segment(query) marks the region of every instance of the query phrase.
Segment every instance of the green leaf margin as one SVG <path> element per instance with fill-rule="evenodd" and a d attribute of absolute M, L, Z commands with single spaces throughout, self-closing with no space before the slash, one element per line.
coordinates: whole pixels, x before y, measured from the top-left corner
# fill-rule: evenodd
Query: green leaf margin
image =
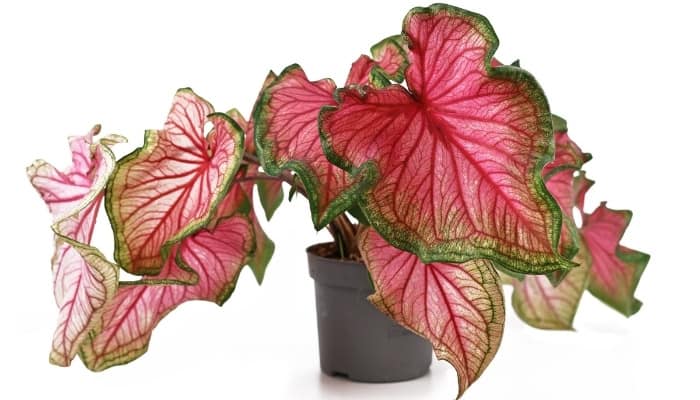
<path fill-rule="evenodd" d="M 588 291 L 605 304 L 627 317 L 634 315 L 639 311 L 643 303 L 638 299 L 634 295 L 642 275 L 646 268 L 650 259 L 650 255 L 639 251 L 627 248 L 619 244 L 631 221 L 634 212 L 627 210 L 615 210 L 607 208 L 606 202 L 603 202 L 599 205 L 615 213 L 622 213 L 625 221 L 624 227 L 618 239 L 618 243 L 615 250 L 615 255 L 627 266 L 631 266 L 634 270 L 630 288 L 629 297 L 622 302 L 608 295 L 604 290 L 600 290 L 594 286 L 592 279 L 588 286 Z"/>
<path fill-rule="evenodd" d="M 317 176 L 306 163 L 296 160 L 291 160 L 281 163 L 275 158 L 275 145 L 273 139 L 268 138 L 270 113 L 268 107 L 272 94 L 272 90 L 291 73 L 295 71 L 300 71 L 305 75 L 303 69 L 297 64 L 292 64 L 285 68 L 271 84 L 264 89 L 254 109 L 254 134 L 257 152 L 260 156 L 260 161 L 265 172 L 274 176 L 278 176 L 286 170 L 291 170 L 299 176 L 306 190 L 310 206 L 313 222 L 316 229 L 320 230 L 327 225 L 336 217 L 355 204 L 360 194 L 365 191 L 376 182 L 375 168 L 360 168 L 356 170 L 349 171 L 354 183 L 328 204 L 327 210 L 321 215 L 319 208 L 319 194 L 322 186 Z M 329 78 L 327 81 L 336 85 Z"/>
<path fill-rule="evenodd" d="M 516 273 L 539 274 L 572 268 L 577 265 L 558 254 L 558 246 L 562 222 L 562 213 L 555 200 L 546 188 L 541 174 L 544 166 L 554 158 L 554 149 L 552 119 L 548 102 L 540 85 L 530 73 L 517 67 L 507 66 L 491 67 L 490 62 L 498 47 L 499 41 L 489 21 L 481 15 L 444 4 L 434 4 L 427 8 L 417 7 L 408 12 L 404 20 L 402 37 L 410 45 L 406 27 L 414 14 L 436 14 L 442 11 L 466 20 L 481 33 L 489 44 L 484 59 L 484 65 L 489 78 L 517 82 L 524 86 L 534 104 L 538 105 L 540 110 L 539 125 L 544 137 L 538 147 L 543 147 L 543 153 L 531 172 L 530 192 L 543 201 L 551 214 L 550 238 L 552 249 L 551 256 L 538 256 L 525 259 L 504 254 L 489 247 L 468 246 L 469 248 L 459 248 L 450 242 L 437 245 L 426 243 L 412 233 L 395 227 L 378 212 L 370 208 L 365 193 L 358 199 L 358 203 L 372 225 L 389 243 L 398 248 L 418 255 L 422 262 L 427 263 L 438 261 L 462 263 L 472 259 L 487 258 Z M 375 161 L 368 161 L 356 168 L 348 161 L 333 151 L 329 134 L 320 123 L 321 142 L 327 157 L 334 164 L 357 176 L 360 169 L 376 179 L 380 175 Z M 323 106 L 319 118 L 320 122 L 329 114 L 339 109 L 338 105 Z M 336 101 L 340 105 L 343 92 L 354 89 L 337 89 L 335 93 Z M 366 94 L 355 90 L 363 98 Z M 374 183 L 365 186 L 371 187 Z"/>
<path fill-rule="evenodd" d="M 144 145 L 125 156 L 118 161 L 115 169 L 107 183 L 105 194 L 105 208 L 114 233 L 114 257 L 120 267 L 128 272 L 139 275 L 157 275 L 162 268 L 162 264 L 157 268 L 153 268 L 135 272 L 129 253 L 120 220 L 117 216 L 117 203 L 121 200 L 113 198 L 114 185 L 124 180 L 118 180 L 118 174 L 119 170 L 141 161 L 141 157 L 150 155 L 157 146 L 159 130 L 146 130 L 144 136 Z M 211 201 L 208 212 L 201 218 L 192 221 L 165 242 L 161 247 L 160 251 L 162 261 L 165 262 L 169 254 L 171 247 L 202 228 L 208 225 L 215 213 L 216 208 L 229 189 L 242 160 L 244 148 L 244 131 L 227 113 L 215 112 L 207 115 L 207 119 L 212 123 L 214 118 L 220 118 L 231 126 L 231 135 L 235 145 L 235 152 L 233 159 L 222 180 L 221 188 Z M 176 95 L 182 92 L 190 93 L 213 109 L 210 103 L 198 95 L 190 88 L 182 88 L 177 90 Z M 205 138 L 205 140 L 209 138 L 210 131 Z"/>
<path fill-rule="evenodd" d="M 115 366 L 128 364 L 146 353 L 151 339 L 147 340 L 144 346 L 130 351 L 122 355 L 104 358 L 98 363 L 91 349 L 92 343 L 102 328 L 102 312 L 95 314 L 91 317 L 88 333 L 80 347 L 79 355 L 85 366 L 92 371 L 99 372 Z M 181 249 L 178 247 L 175 259 L 176 265 L 180 268 L 193 274 L 195 278 L 190 282 L 173 279 L 152 279 L 148 278 L 135 281 L 120 281 L 116 289 L 129 286 L 161 286 L 176 285 L 185 286 L 196 285 L 199 281 L 199 275 L 182 260 Z M 221 292 L 217 294 L 215 304 L 221 306 L 228 300 L 235 290 L 240 274 L 252 253 L 255 241 L 255 234 L 251 220 L 247 214 L 235 213 L 228 216 L 220 218 L 217 223 L 229 218 L 239 217 L 248 221 L 248 228 L 251 234 L 250 247 L 247 251 L 247 255 L 237 272 L 232 278 L 228 285 L 224 286 Z M 109 261 L 94 247 L 82 245 L 73 241 L 71 245 L 80 246 L 78 250 L 83 257 L 92 256 L 93 261 L 88 263 L 92 266 L 96 263 L 111 266 L 118 271 L 119 267 Z M 170 312 L 175 310 L 182 303 L 177 305 L 161 317 L 161 320 Z M 160 319 L 156 324 L 160 323 Z M 116 291 L 111 297 L 115 295 Z"/>
<path fill-rule="evenodd" d="M 380 68 L 386 78 L 398 83 L 401 83 L 405 77 L 405 71 L 409 64 L 407 53 L 405 49 L 406 45 L 405 38 L 401 35 L 394 35 L 386 38 L 373 45 L 370 49 L 371 56 L 377 63 L 380 54 L 385 47 L 394 47 L 402 57 L 403 61 L 398 71 L 394 74 L 390 74 Z"/>

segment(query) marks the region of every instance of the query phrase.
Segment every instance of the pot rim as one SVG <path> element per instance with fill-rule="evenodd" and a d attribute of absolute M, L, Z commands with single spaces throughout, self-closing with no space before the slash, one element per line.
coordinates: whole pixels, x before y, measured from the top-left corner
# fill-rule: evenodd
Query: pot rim
<path fill-rule="evenodd" d="M 330 260 L 337 263 L 346 264 L 361 265 L 366 268 L 365 264 L 362 262 L 354 260 L 322 256 L 315 253 L 314 250 L 323 246 L 331 244 L 335 245 L 335 242 L 320 242 L 322 243 L 317 243 L 307 247 L 305 250 L 308 256 L 311 257 L 324 260 Z"/>
<path fill-rule="evenodd" d="M 368 295 L 374 292 L 374 287 L 368 270 L 365 264 L 359 261 L 329 257 L 324 257 L 314 253 L 315 248 L 329 244 L 327 243 L 320 243 L 310 246 L 306 249 L 308 257 L 309 274 L 316 283 L 321 285 L 367 292 Z"/>

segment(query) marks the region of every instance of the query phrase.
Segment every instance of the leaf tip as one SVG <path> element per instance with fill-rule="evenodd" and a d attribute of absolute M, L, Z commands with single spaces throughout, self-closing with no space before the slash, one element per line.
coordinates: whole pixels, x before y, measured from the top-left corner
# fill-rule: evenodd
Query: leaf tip
<path fill-rule="evenodd" d="M 95 136 L 97 136 L 100 132 L 102 127 L 100 123 L 93 125 L 92 129 L 90 130 L 88 135 Z"/>
<path fill-rule="evenodd" d="M 71 362 L 72 361 L 65 356 L 66 355 L 60 354 L 54 350 L 52 350 L 49 356 L 49 363 L 56 366 L 62 367 L 66 367 L 70 366 Z"/>

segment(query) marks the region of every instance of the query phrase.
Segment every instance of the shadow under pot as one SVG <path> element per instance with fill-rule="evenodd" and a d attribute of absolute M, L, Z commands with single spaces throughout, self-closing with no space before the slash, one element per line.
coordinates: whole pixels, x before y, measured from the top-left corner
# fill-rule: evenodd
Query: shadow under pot
<path fill-rule="evenodd" d="M 369 274 L 363 263 L 330 256 L 336 252 L 333 243 L 323 243 L 312 246 L 307 249 L 310 276 L 314 279 L 317 317 L 319 350 L 321 370 L 328 375 L 345 377 L 353 381 L 366 382 L 393 382 L 414 379 L 422 376 L 427 373 L 432 359 L 432 348 L 429 342 L 397 324 L 392 320 L 377 310 L 366 298 L 374 291 Z"/>

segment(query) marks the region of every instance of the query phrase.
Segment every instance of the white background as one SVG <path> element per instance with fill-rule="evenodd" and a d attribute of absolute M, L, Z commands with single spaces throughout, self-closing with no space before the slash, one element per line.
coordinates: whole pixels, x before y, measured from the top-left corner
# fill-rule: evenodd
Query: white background
<path fill-rule="evenodd" d="M 277 70 L 298 61 L 313 80 L 329 76 L 341 85 L 351 62 L 374 42 L 400 31 L 403 16 L 415 3 L 374 2 L 349 1 L 314 5 L 297 2 L 197 2 L 151 5 L 121 1 L 111 4 L 27 1 L 0 5 L 0 111 L 2 142 L 1 248 L 0 398 L 114 399 L 118 398 L 359 399 L 453 399 L 457 380 L 448 363 L 434 363 L 427 377 L 401 384 L 363 385 L 326 377 L 319 372 L 312 282 L 307 273 L 304 247 L 327 239 L 325 232 L 315 233 L 303 198 L 284 204 L 267 228 L 278 248 L 261 288 L 247 269 L 241 276 L 237 290 L 223 309 L 208 303 L 187 303 L 165 318 L 153 335 L 149 353 L 131 364 L 96 374 L 85 369 L 77 359 L 70 369 L 48 365 L 48 352 L 56 315 L 51 289 L 50 260 L 52 244 L 48 212 L 25 178 L 24 167 L 39 156 L 63 167 L 68 161 L 66 136 L 84 133 L 99 121 L 105 132 L 125 134 L 131 142 L 116 149 L 119 156 L 141 145 L 143 129 L 161 127 L 176 88 L 189 85 L 223 111 L 234 106 L 248 114 L 267 70 Z M 698 13 L 681 2 L 560 2 L 528 4 L 524 2 L 456 1 L 457 5 L 488 15 L 502 43 L 497 55 L 505 63 L 517 58 L 537 77 L 547 93 L 553 111 L 567 118 L 572 137 L 595 158 L 585 168 L 597 183 L 590 194 L 589 207 L 607 199 L 611 208 L 629 208 L 636 212 L 623 244 L 653 254 L 637 293 L 645 304 L 638 315 L 627 320 L 586 294 L 572 333 L 539 331 L 523 325 L 508 308 L 505 336 L 497 357 L 464 398 L 504 399 L 514 395 L 527 399 L 697 398 L 698 318 L 696 294 L 699 275 L 696 204 L 699 96 Z M 112 253 L 109 227 L 101 220 L 96 241 L 108 255 Z"/>

